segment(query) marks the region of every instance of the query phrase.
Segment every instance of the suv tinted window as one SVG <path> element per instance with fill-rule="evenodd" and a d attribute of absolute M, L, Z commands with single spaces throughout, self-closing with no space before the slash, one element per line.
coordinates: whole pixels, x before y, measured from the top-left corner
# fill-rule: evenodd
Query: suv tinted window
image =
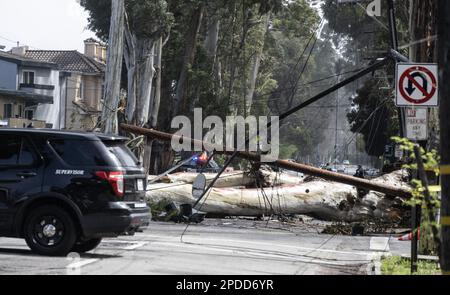
<path fill-rule="evenodd" d="M 135 156 L 126 146 L 124 142 L 112 141 L 103 141 L 107 148 L 117 159 L 123 167 L 135 167 L 139 166 L 139 162 Z"/>
<path fill-rule="evenodd" d="M 0 166 L 12 166 L 21 165 L 25 166 L 33 164 L 34 160 L 32 151 L 25 139 L 20 136 L 8 135 L 0 135 Z"/>
<path fill-rule="evenodd" d="M 95 141 L 75 140 L 71 139 L 50 139 L 49 142 L 52 147 L 55 151 L 62 159 L 66 164 L 73 166 L 108 166 L 104 159 L 102 158 L 100 150 L 97 145 L 98 143 Z"/>
<path fill-rule="evenodd" d="M 29 145 L 25 139 L 23 137 L 22 142 L 21 149 L 18 163 L 21 165 L 25 166 L 33 164 L 34 160 L 33 153 Z"/>

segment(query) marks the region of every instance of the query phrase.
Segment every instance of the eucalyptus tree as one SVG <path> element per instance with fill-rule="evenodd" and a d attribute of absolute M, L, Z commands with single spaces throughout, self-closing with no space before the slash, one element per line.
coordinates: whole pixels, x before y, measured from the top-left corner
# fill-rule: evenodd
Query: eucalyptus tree
<path fill-rule="evenodd" d="M 128 122 L 143 126 L 148 123 L 149 119 L 157 117 L 159 101 L 154 101 L 155 96 L 157 100 L 159 96 L 152 92 L 155 75 L 157 71 L 155 68 L 155 59 L 157 59 L 162 55 L 157 53 L 161 51 L 162 42 L 162 38 L 168 35 L 173 19 L 172 15 L 167 11 L 167 3 L 163 0 L 125 0 L 125 16 L 124 29 L 125 35 L 124 58 L 127 71 L 127 96 L 126 117 Z M 107 0 L 82 0 L 81 5 L 90 13 L 89 22 L 89 28 L 96 32 L 98 36 L 105 41 L 109 40 L 109 33 L 108 29 L 111 17 L 111 1 Z"/>

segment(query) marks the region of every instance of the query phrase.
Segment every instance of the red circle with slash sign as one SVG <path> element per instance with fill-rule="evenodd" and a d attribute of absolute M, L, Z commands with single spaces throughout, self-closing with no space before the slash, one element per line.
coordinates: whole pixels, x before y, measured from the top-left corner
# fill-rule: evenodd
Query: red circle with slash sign
<path fill-rule="evenodd" d="M 422 104 L 427 102 L 432 99 L 436 92 L 437 79 L 431 71 L 424 67 L 420 66 L 415 66 L 406 70 L 402 75 L 399 80 L 399 84 L 400 92 L 404 99 L 411 103 L 416 104 Z M 421 99 L 415 99 L 406 93 L 404 86 L 405 79 L 410 80 L 417 89 L 425 96 Z M 432 83 L 430 92 L 417 82 L 414 77 L 410 76 L 414 72 L 419 72 L 424 74 L 429 77 Z"/>

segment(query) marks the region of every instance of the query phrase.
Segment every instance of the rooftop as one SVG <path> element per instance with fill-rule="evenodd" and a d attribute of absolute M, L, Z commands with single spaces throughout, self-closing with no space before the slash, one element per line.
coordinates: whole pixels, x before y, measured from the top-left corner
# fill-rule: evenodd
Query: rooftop
<path fill-rule="evenodd" d="M 6 60 L 17 64 L 23 66 L 27 66 L 40 67 L 56 69 L 57 68 L 57 64 L 49 61 L 47 61 L 36 59 L 30 58 L 32 57 L 22 56 L 6 52 L 0 51 L 0 59 Z"/>
<path fill-rule="evenodd" d="M 57 64 L 57 66 L 60 71 L 73 72 L 78 72 L 88 74 L 100 74 L 104 73 L 106 68 L 105 64 L 99 62 L 75 50 L 70 51 L 62 50 L 26 50 L 25 57 L 30 59 Z"/>

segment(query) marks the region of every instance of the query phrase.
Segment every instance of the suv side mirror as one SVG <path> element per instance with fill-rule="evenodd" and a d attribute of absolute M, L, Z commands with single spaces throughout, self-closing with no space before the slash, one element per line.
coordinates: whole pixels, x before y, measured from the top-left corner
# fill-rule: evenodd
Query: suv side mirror
<path fill-rule="evenodd" d="M 206 178 L 204 174 L 199 174 L 196 178 L 193 183 L 192 189 L 192 193 L 193 197 L 197 199 L 201 197 L 203 194 L 205 190 L 206 186 Z"/>

